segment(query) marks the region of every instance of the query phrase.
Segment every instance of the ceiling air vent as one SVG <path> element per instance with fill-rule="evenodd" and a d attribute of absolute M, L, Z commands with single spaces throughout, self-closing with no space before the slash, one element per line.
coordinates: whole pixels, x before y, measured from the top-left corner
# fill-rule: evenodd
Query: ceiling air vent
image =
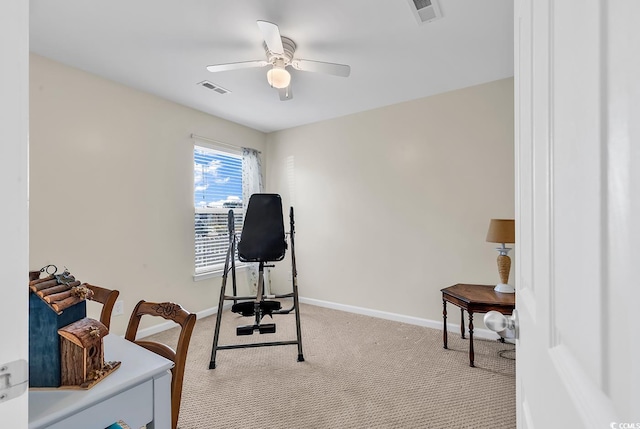
<path fill-rule="evenodd" d="M 205 80 L 206 81 L 199 82 L 198 85 L 200 85 L 206 88 L 214 91 L 220 94 L 226 94 L 231 92 L 231 91 L 214 84 L 210 82 Z"/>
<path fill-rule="evenodd" d="M 430 22 L 441 18 L 442 16 L 437 0 L 408 0 L 411 6 L 413 12 L 417 19 L 419 24 Z"/>

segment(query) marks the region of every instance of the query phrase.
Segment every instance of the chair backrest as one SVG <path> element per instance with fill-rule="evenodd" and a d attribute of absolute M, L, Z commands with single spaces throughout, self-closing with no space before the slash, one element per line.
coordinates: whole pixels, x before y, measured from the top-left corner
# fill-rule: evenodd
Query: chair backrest
<path fill-rule="evenodd" d="M 247 262 L 258 262 L 279 261 L 283 259 L 285 255 L 286 245 L 281 196 L 277 194 L 254 194 L 250 197 L 245 216 L 240 241 L 238 245 L 238 256 L 240 261 Z"/>
<path fill-rule="evenodd" d="M 172 428 L 176 429 L 179 414 L 184 374 L 189 343 L 196 320 L 196 314 L 188 312 L 178 304 L 166 302 L 160 303 L 148 302 L 141 300 L 133 310 L 124 338 L 133 342 L 174 362 L 172 370 L 171 392 L 172 414 Z M 143 315 L 157 316 L 174 322 L 181 326 L 181 330 L 175 352 L 171 347 L 159 342 L 136 340 L 136 336 L 140 321 Z"/>
<path fill-rule="evenodd" d="M 93 296 L 89 299 L 103 304 L 99 321 L 109 329 L 112 311 L 120 291 L 103 288 L 102 287 L 86 283 L 83 285 L 93 291 Z"/>

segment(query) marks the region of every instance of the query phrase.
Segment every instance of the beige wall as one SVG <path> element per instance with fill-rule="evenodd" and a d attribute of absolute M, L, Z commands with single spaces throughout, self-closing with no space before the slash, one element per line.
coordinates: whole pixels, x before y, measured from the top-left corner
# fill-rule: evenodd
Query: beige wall
<path fill-rule="evenodd" d="M 179 302 L 193 312 L 217 306 L 219 278 L 193 282 L 192 133 L 264 151 L 268 191 L 281 193 L 286 206 L 295 205 L 300 296 L 434 320 L 441 320 L 440 288 L 459 282 L 496 283 L 495 246 L 484 241 L 490 217 L 513 217 L 513 81 L 509 79 L 275 133 L 269 135 L 187 108 L 32 54 L 30 86 L 30 266 L 31 270 L 49 263 L 66 266 L 81 280 L 120 290 L 126 315 L 112 318 L 113 332 L 123 333 L 131 309 L 139 299 Z M 276 290 L 285 290 L 290 268 L 283 262 L 273 271 L 272 282 Z M 90 316 L 97 317 L 98 308 L 90 307 Z"/>
<path fill-rule="evenodd" d="M 125 306 L 125 316 L 113 317 L 112 326 L 114 332 L 123 333 L 132 307 L 141 299 L 152 301 L 175 300 L 194 313 L 216 306 L 219 292 L 219 278 L 196 282 L 192 280 L 194 249 L 193 216 L 193 146 L 189 135 L 193 133 L 236 145 L 265 150 L 265 135 L 260 132 L 217 118 L 63 65 L 32 54 L 30 79 L 30 269 L 37 269 L 49 263 L 67 267 L 80 280 L 120 290 Z M 97 317 L 97 310 L 91 307 L 90 316 Z"/>
<path fill-rule="evenodd" d="M 268 190 L 282 194 L 285 204 L 293 204 L 296 212 L 296 254 L 298 265 L 300 294 L 305 297 L 434 320 L 441 320 L 442 308 L 440 289 L 459 282 L 494 284 L 498 281 L 495 245 L 484 242 L 490 218 L 514 217 L 513 80 L 507 79 L 418 100 L 270 134 L 268 138 Z M 289 268 L 280 264 L 271 277 L 275 289 L 287 284 Z"/>

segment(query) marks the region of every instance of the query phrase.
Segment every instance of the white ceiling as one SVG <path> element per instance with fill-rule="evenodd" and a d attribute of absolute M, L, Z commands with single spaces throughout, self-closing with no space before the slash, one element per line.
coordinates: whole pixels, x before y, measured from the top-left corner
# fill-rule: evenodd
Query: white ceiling
<path fill-rule="evenodd" d="M 30 51 L 66 64 L 190 107 L 266 132 L 284 129 L 513 76 L 513 0 L 439 0 L 443 19 L 419 25 L 411 9 L 411 0 L 57 0 L 30 0 Z M 293 100 L 280 102 L 277 91 L 266 82 L 267 67 L 212 73 L 204 68 L 211 64 L 265 59 L 262 36 L 257 25 L 257 19 L 277 23 L 282 35 L 296 41 L 296 58 L 347 64 L 352 67 L 349 78 L 292 70 Z M 195 84 L 207 80 L 232 91 L 224 96 Z"/>

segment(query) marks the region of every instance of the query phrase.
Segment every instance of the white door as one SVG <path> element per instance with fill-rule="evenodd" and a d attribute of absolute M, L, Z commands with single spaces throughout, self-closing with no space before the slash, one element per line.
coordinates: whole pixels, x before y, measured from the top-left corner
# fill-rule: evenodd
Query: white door
<path fill-rule="evenodd" d="M 23 0 L 1 0 L 0 5 L 0 267 L 0 390 L 8 381 L 1 370 L 5 363 L 28 358 L 28 296 L 27 292 L 28 272 L 28 204 L 27 200 L 28 176 L 27 138 L 28 134 L 28 18 L 28 2 Z M 23 429 L 27 427 L 27 394 L 7 401 L 2 399 L 4 391 L 0 391 L 0 427 Z M 17 378 L 12 377 L 11 385 Z"/>
<path fill-rule="evenodd" d="M 527 429 L 570 428 L 640 429 L 640 335 L 638 331 L 640 288 L 640 67 L 640 0 L 517 0 L 515 6 L 516 176 L 516 245 L 517 305 L 520 329 L 518 345 L 516 386 L 518 427 Z"/>

